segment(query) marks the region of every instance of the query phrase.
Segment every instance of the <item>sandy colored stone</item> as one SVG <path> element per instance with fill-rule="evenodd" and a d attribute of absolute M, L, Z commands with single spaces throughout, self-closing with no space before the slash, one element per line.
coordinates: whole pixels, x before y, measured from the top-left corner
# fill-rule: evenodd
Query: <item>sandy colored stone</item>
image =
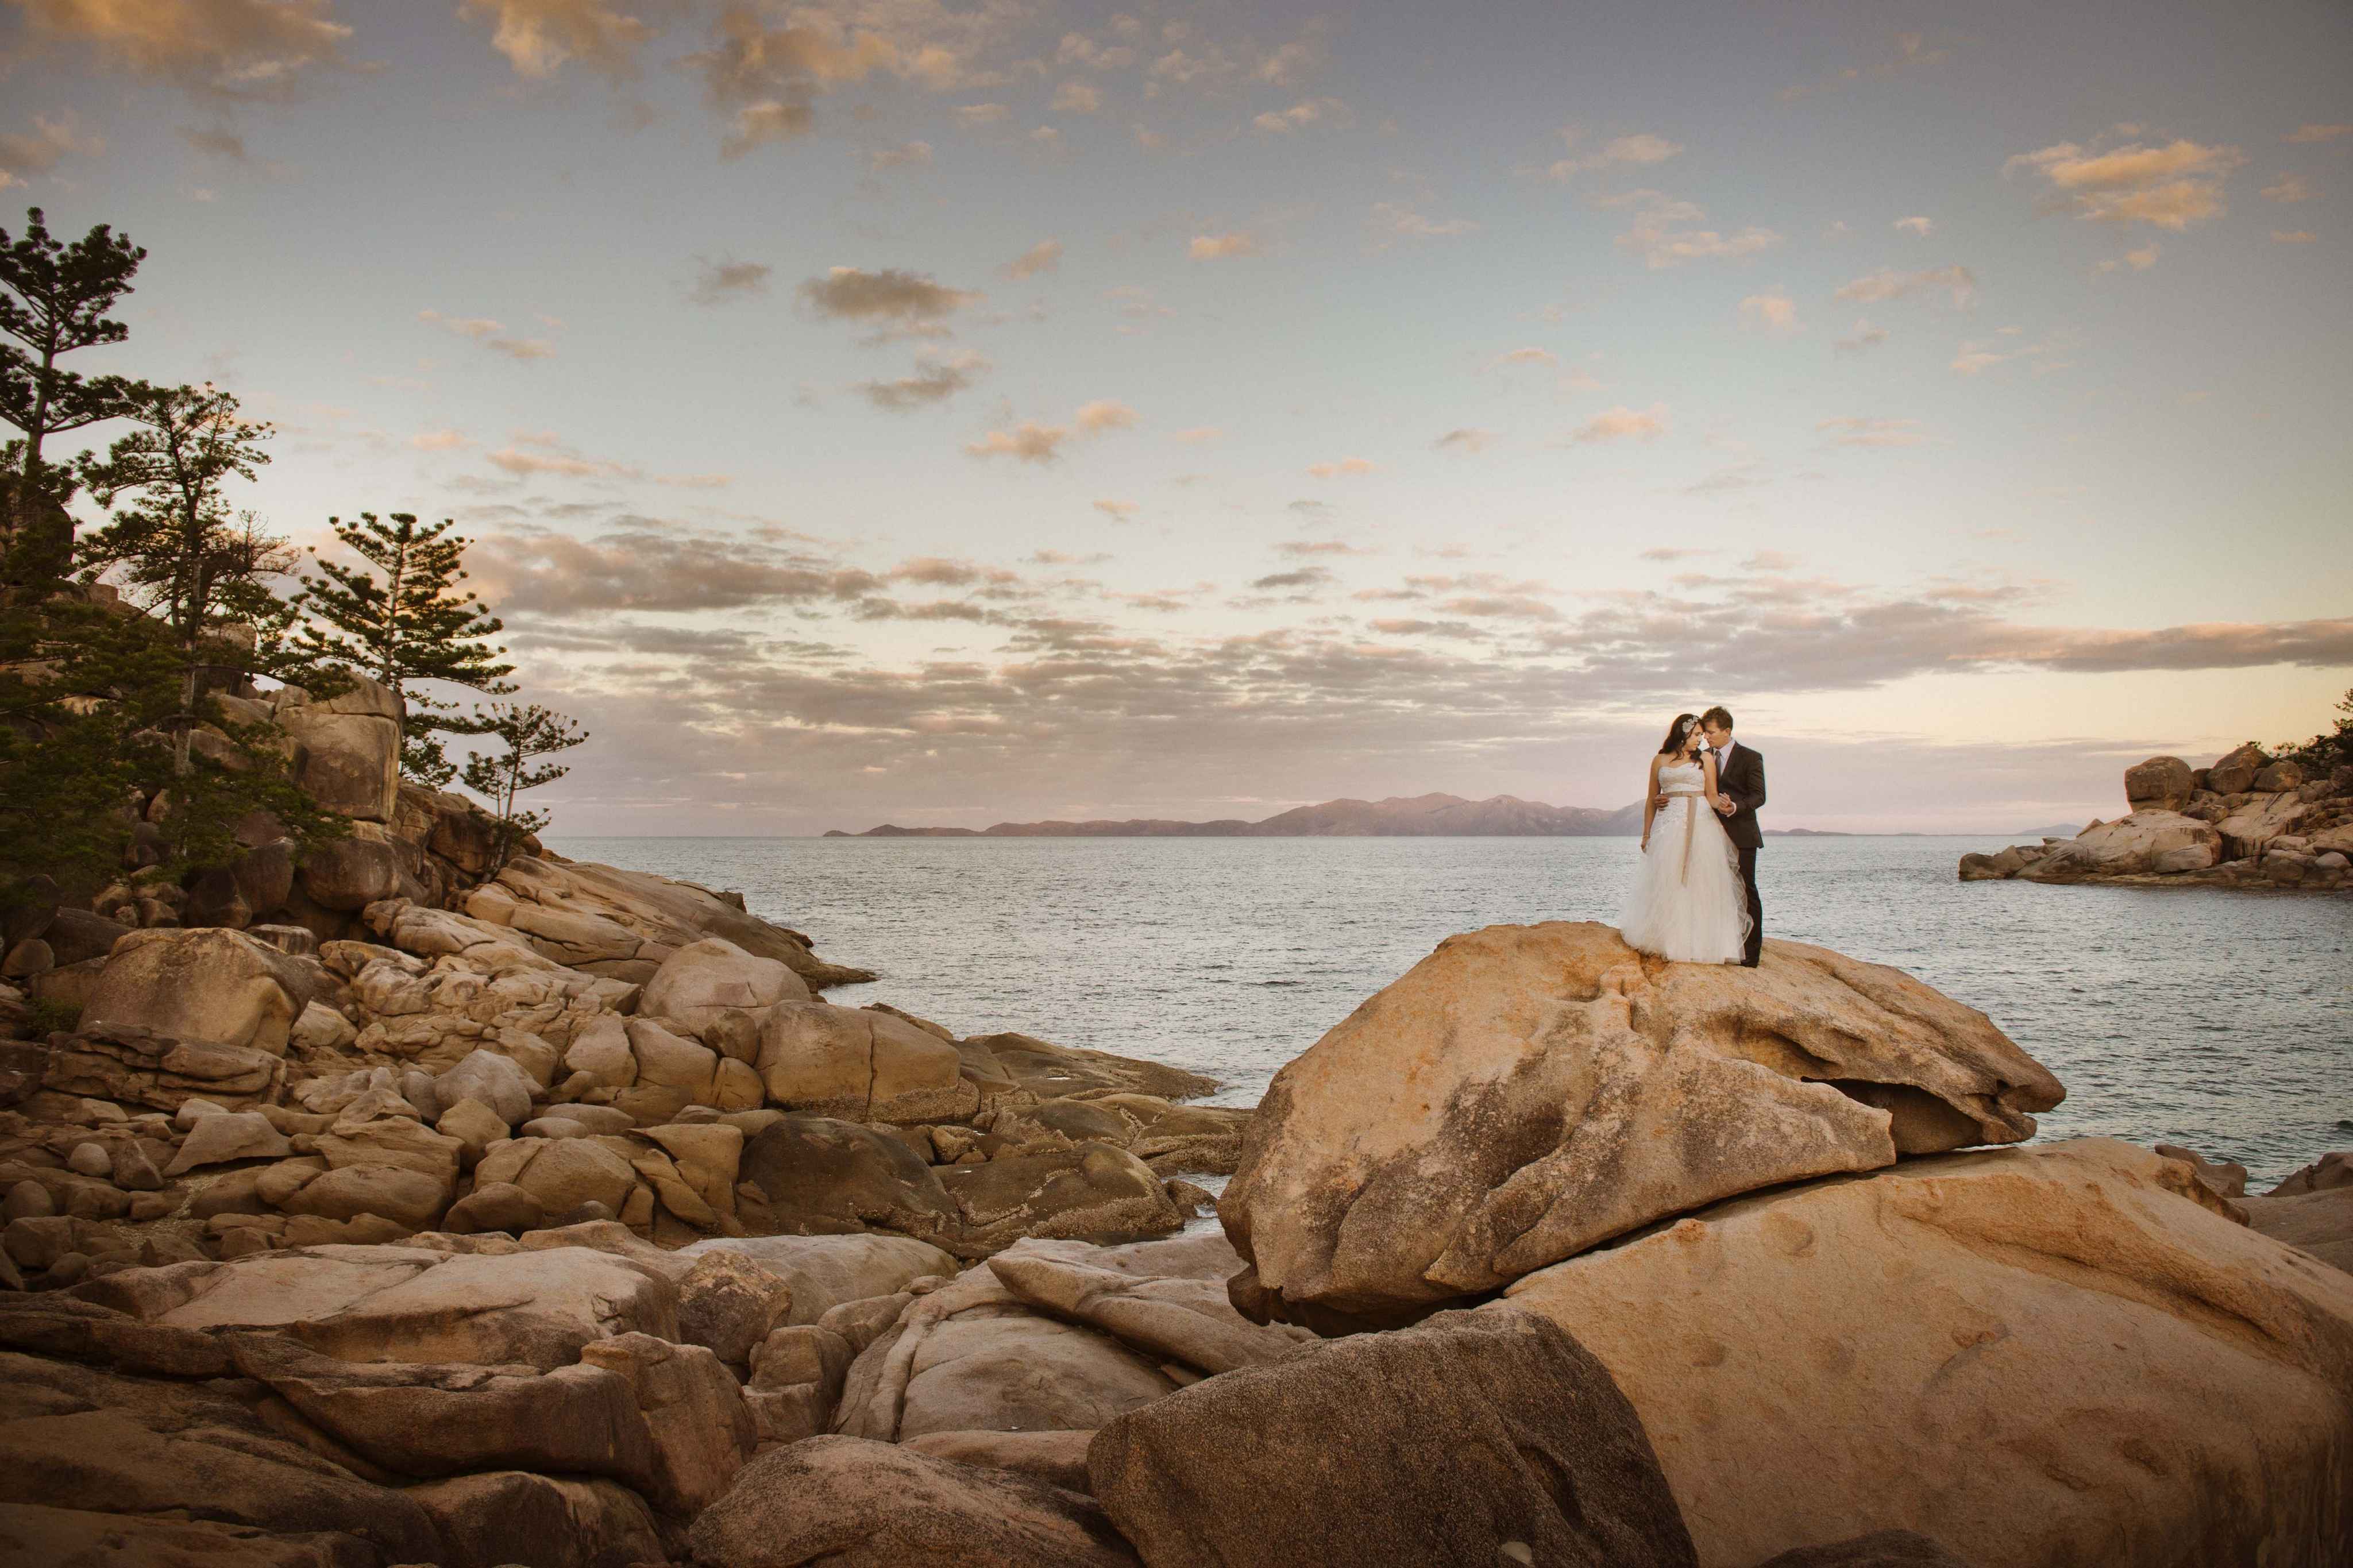
<path fill-rule="evenodd" d="M 1029 1432 L 971 1431 L 927 1433 L 906 1439 L 902 1447 L 911 1451 L 976 1468 L 1008 1471 L 1071 1491 L 1087 1494 L 1091 1486 L 1085 1464 L 1092 1430 Z"/>
<path fill-rule="evenodd" d="M 1599 1567 L 1694 1564 L 1693 1546 L 1639 1416 L 1602 1364 L 1557 1327 L 1540 1319 L 1451 1311 L 1401 1331 L 1355 1336 L 1277 1362 L 1212 1378 L 1109 1423 L 1091 1443 L 1088 1466 L 1092 1492 L 1153 1568 L 1275 1568 L 1311 1562 L 1377 1568 L 1515 1562 Z"/>
<path fill-rule="evenodd" d="M 977 1091 L 960 1076 L 961 1059 L 953 1045 L 890 1015 L 812 1002 L 781 1002 L 761 1011 L 757 1071 L 772 1101 L 789 1110 L 861 1121 L 913 1122 L 970 1116 L 979 1106 Z"/>
<path fill-rule="evenodd" d="M 453 1234 L 469 1235 L 497 1231 L 515 1235 L 540 1227 L 546 1218 L 543 1206 L 527 1191 L 509 1184 L 494 1183 L 479 1186 L 451 1205 L 442 1222 L 443 1227 Z"/>
<path fill-rule="evenodd" d="M 2124 779 L 2125 792 L 2129 806 L 2136 812 L 2149 810 L 2178 812 L 2189 802 L 2195 790 L 2193 771 L 2186 762 L 2172 756 L 2154 756 L 2126 770 Z"/>
<path fill-rule="evenodd" d="M 954 1276 L 961 1266 L 954 1255 L 935 1246 L 905 1237 L 856 1234 L 712 1238 L 693 1243 L 675 1255 L 691 1260 L 723 1252 L 744 1256 L 788 1285 L 791 1300 L 781 1324 L 811 1325 L 838 1307 L 858 1301 L 891 1296 L 913 1280 L 928 1276 Z"/>
<path fill-rule="evenodd" d="M 786 1568 L 818 1562 L 833 1568 L 909 1568 L 909 1564 L 954 1563 L 956 1568 L 1136 1568 L 1138 1560 L 1091 1499 L 1005 1471 L 973 1468 L 889 1445 L 840 1436 L 818 1436 L 772 1451 L 746 1466 L 725 1498 L 697 1518 L 689 1533 L 692 1562 L 700 1568 Z"/>
<path fill-rule="evenodd" d="M 1791 1547 L 1905 1527 L 1954 1545 L 1979 1568 L 2076 1562 L 2130 1568 L 2261 1561 L 2275 1568 L 2317 1568 L 2353 1553 L 2353 1278 L 2238 1225 L 2185 1165 L 2112 1140 L 2087 1139 L 2039 1147 L 1952 1155 L 1743 1198 L 1527 1277 L 1484 1313 L 1537 1312 L 1565 1326 L 1609 1368 L 1641 1415 L 1707 1568 L 1746 1568 Z"/>
<path fill-rule="evenodd" d="M 364 677 L 354 677 L 353 687 L 332 698 L 314 701 L 298 689 L 286 688 L 278 694 L 274 717 L 292 747 L 295 782 L 323 809 L 369 823 L 391 822 L 397 799 L 401 702 L 388 689 Z"/>
<path fill-rule="evenodd" d="M 983 1163 L 941 1168 L 938 1182 L 964 1213 L 965 1243 L 975 1249 L 992 1250 L 1025 1237 L 1069 1238 L 1113 1244 L 1174 1233 L 1184 1224 L 1157 1175 L 1126 1150 L 1110 1142 L 1089 1142 L 1064 1151 L 994 1157 Z"/>
<path fill-rule="evenodd" d="M 213 1385 L 118 1374 L 89 1366 L 19 1354 L 0 1354 L 0 1503 L 119 1512 L 134 1517 L 182 1510 L 200 1521 L 300 1535 L 343 1536 L 336 1562 L 417 1563 L 430 1560 L 437 1544 L 427 1516 L 396 1489 L 361 1479 L 273 1427 L 245 1404 Z"/>
<path fill-rule="evenodd" d="M 344 1222 L 366 1215 L 379 1215 L 412 1230 L 428 1228 L 441 1215 L 454 1195 L 454 1180 L 396 1165 L 371 1163 L 332 1169 L 306 1183 L 280 1205 L 287 1213 Z"/>
<path fill-rule="evenodd" d="M 132 932 L 117 942 L 83 1010 L 79 1026 L 84 1033 L 111 1026 L 145 1029 L 180 1041 L 253 1048 L 282 1056 L 291 1026 L 310 998 L 310 982 L 300 963 L 239 931 L 208 927 L 197 930 L 153 929 Z"/>
<path fill-rule="evenodd" d="M 1972 1564 L 1933 1540 L 1911 1531 L 1890 1530 L 1836 1542 L 1793 1549 L 1777 1555 L 1756 1568 L 1973 1568 Z"/>
<path fill-rule="evenodd" d="M 437 1131 L 458 1141 L 461 1149 L 461 1163 L 470 1165 L 478 1161 L 492 1143 L 508 1139 L 510 1125 L 492 1109 L 471 1098 L 460 1098 L 442 1111 L 436 1123 Z"/>
<path fill-rule="evenodd" d="M 142 1517 L 30 1504 L 0 1504 L 0 1561 L 27 1564 L 53 1564 L 62 1568 L 343 1568 L 362 1543 L 340 1531 L 279 1535 L 248 1526 L 164 1517 Z"/>
<path fill-rule="evenodd" d="M 647 985 L 639 1005 L 640 1015 L 674 1021 L 708 1045 L 710 1031 L 725 1011 L 763 1009 L 779 1001 L 808 1001 L 813 996 L 807 985 L 781 960 L 755 955 L 722 938 L 708 938 L 681 946 L 663 962 Z"/>
<path fill-rule="evenodd" d="M 498 1568 L 528 1562 L 534 1568 L 628 1568 L 667 1561 L 656 1521 L 638 1494 L 614 1481 L 503 1470 L 462 1476 L 406 1488 L 406 1494 L 429 1514 L 443 1544 L 442 1568 Z"/>
<path fill-rule="evenodd" d="M 435 1079 L 437 1092 L 443 1104 L 453 1104 L 459 1100 L 472 1099 L 491 1109 L 512 1128 L 529 1118 L 534 1095 L 542 1087 L 511 1058 L 491 1049 L 476 1049 Z"/>
<path fill-rule="evenodd" d="M 653 1474 L 645 1490 L 649 1501 L 664 1511 L 688 1518 L 719 1500 L 754 1450 L 757 1436 L 736 1380 L 711 1350 L 702 1345 L 674 1343 L 639 1331 L 600 1339 L 582 1347 L 581 1365 L 603 1369 L 627 1380 L 652 1441 Z"/>
<path fill-rule="evenodd" d="M 1223 1278 L 1143 1278 L 1053 1256 L 1037 1243 L 1025 1241 L 988 1260 L 987 1267 L 1011 1293 L 1032 1310 L 1106 1333 L 1157 1363 L 1178 1363 L 1208 1375 L 1284 1358 L 1314 1337 L 1305 1331 L 1283 1325 L 1261 1326 L 1242 1318 L 1229 1303 Z"/>
<path fill-rule="evenodd" d="M 333 1051 L 348 1047 L 356 1038 L 357 1029 L 343 1014 L 313 1000 L 304 1006 L 290 1031 L 290 1047 L 300 1054 Z"/>
<path fill-rule="evenodd" d="M 963 1213 L 942 1187 L 938 1175 L 902 1141 L 846 1121 L 794 1113 L 784 1117 L 749 1140 L 741 1161 L 741 1177 L 764 1194 L 772 1228 L 786 1234 L 820 1235 L 886 1228 L 944 1246 L 962 1247 Z"/>
<path fill-rule="evenodd" d="M 1671 963 L 1636 954 L 1611 928 L 1589 921 L 1493 927 L 1450 939 L 1278 1073 L 1247 1132 L 1241 1165 L 1219 1204 L 1225 1228 L 1252 1268 L 1235 1287 L 1243 1310 L 1344 1324 L 1405 1321 L 1440 1302 L 1482 1292 L 1649 1222 L 1739 1192 L 1824 1173 L 1885 1167 L 1902 1156 L 2026 1137 L 2064 1090 L 1981 1014 L 1896 971 L 1799 943 L 1767 941 L 1761 968 Z"/>
<path fill-rule="evenodd" d="M 314 1136 L 314 1152 L 326 1160 L 331 1171 L 356 1165 L 389 1165 L 431 1176 L 446 1187 L 455 1184 L 465 1145 L 459 1139 L 436 1131 L 415 1120 L 396 1116 L 364 1121 L 339 1121 L 331 1131 Z"/>
<path fill-rule="evenodd" d="M 2152 872 L 2160 858 L 2170 858 L 2168 863 L 2188 859 L 2189 851 L 2203 852 L 2210 865 L 2222 840 L 2215 826 L 2171 810 L 2137 809 L 2130 815 L 2087 829 L 2073 841 L 2089 858 L 2090 870 L 2105 876 Z"/>
<path fill-rule="evenodd" d="M 2254 1230 L 2353 1275 L 2353 1186 L 2339 1185 L 2293 1195 L 2242 1195 L 2236 1200 Z"/>
<path fill-rule="evenodd" d="M 736 1186 L 745 1137 L 741 1130 L 722 1122 L 669 1124 L 643 1129 L 643 1135 L 659 1144 L 672 1159 L 680 1174 L 715 1212 L 725 1216 L 735 1214 Z"/>

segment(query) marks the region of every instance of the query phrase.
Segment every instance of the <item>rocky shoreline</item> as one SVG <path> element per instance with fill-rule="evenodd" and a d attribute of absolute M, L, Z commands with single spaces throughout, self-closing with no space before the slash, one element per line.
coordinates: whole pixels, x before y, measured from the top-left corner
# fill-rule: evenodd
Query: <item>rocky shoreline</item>
<path fill-rule="evenodd" d="M 2158 755 L 2126 770 L 2124 781 L 2128 815 L 2112 821 L 2094 821 L 2073 838 L 2046 838 L 2040 844 L 1963 855 L 1957 870 L 1960 881 L 2015 879 L 2045 883 L 2330 889 L 2353 889 L 2353 767 L 2337 766 L 2326 778 L 2308 778 L 2294 761 L 2272 762 L 2252 744 L 2225 754 L 2209 768 L 2194 769 L 2179 758 Z"/>
<path fill-rule="evenodd" d="M 2028 1143 L 2064 1088 L 1982 1014 L 1892 969 L 1776 941 L 1757 971 L 1658 963 L 1590 922 L 1491 928 L 1450 939 L 1282 1070 L 1256 1110 L 1186 1104 L 1216 1086 L 1162 1065 L 821 999 L 828 987 L 869 978 L 712 889 L 538 852 L 495 868 L 470 855 L 470 817 L 354 767 L 355 835 L 297 867 L 269 842 L 187 896 L 47 907 L 10 930 L 0 1026 L 0 1554 L 16 1561 L 172 1568 L 903 1568 L 1626 1563 L 1752 1568 L 2230 1563 L 2322 1568 L 2353 1552 L 2353 1154 L 2333 1154 L 2259 1198 L 2236 1166 L 2097 1139 Z M 1219 1173 L 1219 1231 L 1183 1230 Z"/>

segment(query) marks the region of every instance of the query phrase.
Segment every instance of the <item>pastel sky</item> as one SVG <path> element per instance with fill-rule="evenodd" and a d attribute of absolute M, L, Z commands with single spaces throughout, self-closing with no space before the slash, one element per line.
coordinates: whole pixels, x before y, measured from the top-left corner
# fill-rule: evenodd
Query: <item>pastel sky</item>
<path fill-rule="evenodd" d="M 2353 679 L 2353 13 L 2340 4 L 1691 4 L 1290 6 L 608 0 L 0 0 L 0 226 L 37 204 L 61 232 L 107 221 L 148 247 L 122 348 L 82 354 L 82 368 L 222 384 L 278 426 L 273 464 L 238 500 L 300 541 L 359 510 L 458 518 L 528 690 L 595 732 L 549 800 L 568 833 L 776 833 L 1058 816 L 1260 816 L 1307 800 L 1440 791 L 1613 807 L 1630 799 L 1669 715 L 1722 700 L 1771 760 L 1778 825 L 1988 833 L 2117 813 L 2126 763 L 2312 734 Z"/>

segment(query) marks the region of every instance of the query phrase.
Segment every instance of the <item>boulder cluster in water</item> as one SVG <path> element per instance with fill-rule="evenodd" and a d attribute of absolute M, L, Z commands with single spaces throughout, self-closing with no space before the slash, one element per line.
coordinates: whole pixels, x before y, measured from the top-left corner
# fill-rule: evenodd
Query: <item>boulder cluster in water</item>
<path fill-rule="evenodd" d="M 0 999 L 0 1560 L 249 1568 L 1090 1565 L 1761 1564 L 2343 1563 L 2353 1548 L 2353 1156 L 2333 1155 L 2258 1199 L 2237 1167 L 2100 1139 L 2021 1148 L 2062 1086 L 1982 1015 L 1893 970 L 1777 942 L 1758 970 L 1660 963 L 1596 924 L 1498 927 L 1451 939 L 1282 1070 L 1258 1111 L 1184 1104 L 1212 1084 L 1162 1065 L 821 1000 L 828 986 L 867 978 L 708 889 L 534 852 L 491 872 L 450 797 L 353 787 L 365 831 L 280 879 L 262 852 L 180 906 L 41 910 L 8 944 L 21 989 Z M 1216 1229 L 1178 1233 L 1205 1194 L 1185 1175 L 1231 1173 Z"/>
<path fill-rule="evenodd" d="M 1964 854 L 1957 874 L 1963 882 L 2011 879 L 2036 882 L 2154 884 L 2328 889 L 2353 888 L 2353 766 L 2337 766 L 2324 777 L 2309 777 L 2295 761 L 2268 761 L 2259 748 L 2248 744 L 2200 770 L 2171 756 L 2152 757 L 2126 770 L 2124 780 L 2128 815 L 2112 821 L 2094 821 L 2073 839 L 2045 838 L 2040 846 L 2011 846 L 1997 852 Z"/>

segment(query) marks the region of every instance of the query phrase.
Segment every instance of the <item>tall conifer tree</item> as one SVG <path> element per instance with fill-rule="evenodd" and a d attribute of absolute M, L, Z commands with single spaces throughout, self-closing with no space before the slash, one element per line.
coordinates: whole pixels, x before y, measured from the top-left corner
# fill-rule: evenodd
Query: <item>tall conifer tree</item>
<path fill-rule="evenodd" d="M 7 579 L 40 591 L 68 572 L 72 549 L 72 522 L 61 507 L 63 487 L 44 472 L 46 437 L 119 416 L 129 384 L 111 375 L 90 380 L 57 364 L 64 353 L 125 340 L 127 326 L 107 316 L 147 253 L 100 224 L 79 240 L 61 245 L 47 229 L 41 209 L 32 208 L 20 238 L 0 228 L 0 417 L 25 434 L 9 450 L 16 468 L 7 516 L 0 516 L 0 545 L 5 545 Z"/>
<path fill-rule="evenodd" d="M 484 610 L 473 592 L 459 592 L 468 539 L 447 534 L 453 521 L 421 526 L 414 514 L 362 514 L 353 525 L 331 517 L 331 526 L 343 543 L 384 574 L 318 558 L 322 577 L 306 577 L 301 603 L 315 618 L 301 645 L 315 656 L 344 663 L 390 688 L 406 700 L 401 772 L 412 780 L 439 788 L 456 775 L 438 736 L 492 732 L 493 719 L 458 715 L 456 704 L 412 689 L 417 680 L 445 681 L 499 697 L 516 689 L 503 679 L 514 668 L 497 659 L 505 650 L 482 640 L 502 629 L 502 622 Z"/>
<path fill-rule="evenodd" d="M 548 763 L 533 766 L 533 760 L 579 745 L 588 738 L 572 719 L 540 706 L 492 703 L 480 732 L 495 736 L 504 746 L 501 753 L 480 752 L 469 757 L 462 781 L 491 804 L 499 824 L 492 875 L 503 865 L 517 839 L 543 826 L 551 820 L 547 814 L 516 808 L 516 794 L 550 783 L 568 773 L 568 766 Z"/>

